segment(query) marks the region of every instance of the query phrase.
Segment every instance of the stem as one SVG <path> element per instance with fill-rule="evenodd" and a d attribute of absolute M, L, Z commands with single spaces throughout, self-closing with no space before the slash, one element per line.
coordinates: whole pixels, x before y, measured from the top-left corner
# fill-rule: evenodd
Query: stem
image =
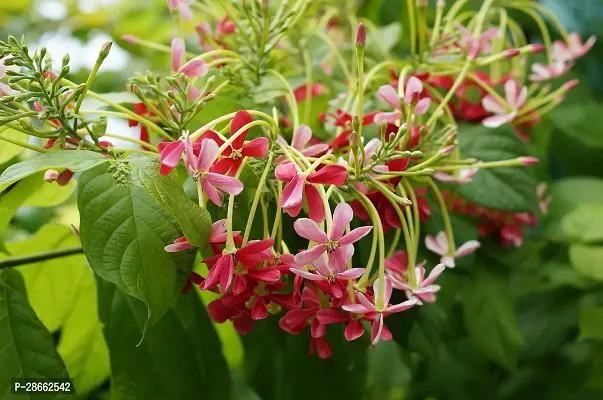
<path fill-rule="evenodd" d="M 85 84 L 85 88 L 79 97 L 74 109 L 74 113 L 78 114 L 79 110 L 87 92 L 91 86 L 94 79 L 95 79 L 96 75 L 102 64 L 108 55 L 108 50 L 104 52 L 106 44 L 99 54 L 95 63 L 91 71 Z M 112 43 L 108 42 L 108 48 L 110 49 Z"/>
<path fill-rule="evenodd" d="M 2 140 L 13 144 L 18 146 L 42 153 L 46 153 L 48 151 L 42 147 L 41 147 L 17 140 L 6 137 L 0 134 L 0 140 Z"/>
<path fill-rule="evenodd" d="M 471 66 L 471 61 L 467 60 L 458 76 L 453 85 L 446 95 L 442 101 L 434 111 L 431 116 L 426 123 L 427 126 L 430 126 L 437 119 L 439 114 L 442 110 L 448 103 L 455 94 L 458 88 L 464 80 Z"/>
<path fill-rule="evenodd" d="M 79 245 L 78 247 L 74 247 L 31 254 L 27 255 L 8 258 L 0 261 L 0 269 L 19 266 L 29 264 L 36 263 L 41 261 L 45 261 L 68 256 L 73 255 L 80 254 L 84 252 L 82 248 Z"/>
<path fill-rule="evenodd" d="M 440 206 L 441 210 L 446 233 L 448 242 L 448 255 L 454 257 L 456 250 L 453 232 L 448 211 L 447 206 L 445 202 L 439 189 L 435 183 L 432 178 L 427 178 L 426 180 L 433 191 Z"/>
<path fill-rule="evenodd" d="M 233 236 L 233 221 L 234 201 L 235 195 L 231 194 L 229 198 L 228 208 L 227 213 L 227 236 L 226 245 L 223 254 L 228 254 L 235 253 L 236 249 Z M 245 157 L 242 162 L 235 176 L 236 179 L 238 179 L 245 166 L 247 162 L 247 157 Z M 222 153 L 220 151 L 218 154 Z"/>
<path fill-rule="evenodd" d="M 295 131 L 299 126 L 299 114 L 297 104 L 295 97 L 294 92 L 289 83 L 284 76 L 274 69 L 267 70 L 271 73 L 276 77 L 284 84 L 286 88 L 288 93 L 286 97 L 293 117 L 293 130 Z"/>
<path fill-rule="evenodd" d="M 308 125 L 310 118 L 311 114 L 312 96 L 312 68 L 310 59 L 307 48 L 303 49 L 302 53 L 306 75 L 306 94 L 304 114 L 304 123 Z"/>
<path fill-rule="evenodd" d="M 414 10 L 415 0 L 406 0 L 407 5 L 408 19 L 409 23 L 410 51 L 412 55 L 416 55 L 416 26 L 415 15 Z"/>
<path fill-rule="evenodd" d="M 259 201 L 262 194 L 262 190 L 265 185 L 268 174 L 272 165 L 272 161 L 274 156 L 274 152 L 270 152 L 267 162 L 262 175 L 259 181 L 253 201 L 251 207 L 246 226 L 242 243 L 244 247 L 247 243 L 253 222 Z"/>
<path fill-rule="evenodd" d="M 363 102 L 364 88 L 364 48 L 356 47 L 357 61 L 357 70 L 358 80 L 357 84 L 358 90 L 358 104 L 357 113 L 360 123 L 358 127 L 358 134 L 360 138 L 362 138 L 363 118 L 363 114 L 364 106 Z M 361 139 L 358 144 L 359 147 L 363 148 L 363 143 Z M 364 152 L 364 148 L 362 151 Z"/>

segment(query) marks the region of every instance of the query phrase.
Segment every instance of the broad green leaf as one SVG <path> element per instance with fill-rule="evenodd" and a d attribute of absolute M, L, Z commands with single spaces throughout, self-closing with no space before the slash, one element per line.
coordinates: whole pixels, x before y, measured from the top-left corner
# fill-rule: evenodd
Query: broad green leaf
<path fill-rule="evenodd" d="M 580 338 L 581 340 L 592 339 L 603 341 L 603 307 L 599 306 L 585 305 L 581 311 L 579 320 Z"/>
<path fill-rule="evenodd" d="M 110 369 L 109 351 L 102 331 L 103 327 L 98 315 L 97 292 L 96 284 L 93 273 L 87 267 L 74 283 L 76 289 L 69 311 L 66 315 L 61 328 L 60 340 L 57 347 L 58 352 L 62 357 L 78 394 L 82 395 L 89 393 L 98 387 L 109 377 Z"/>
<path fill-rule="evenodd" d="M 603 246 L 595 246 L 579 244 L 570 245 L 569 254 L 570 260 L 574 268 L 591 278 L 599 281 L 603 281 Z"/>
<path fill-rule="evenodd" d="M 478 346 L 484 355 L 511 371 L 515 369 L 519 353 L 524 341 L 523 337 L 517 322 L 506 277 L 493 274 L 477 267 L 474 279 L 464 287 L 463 296 L 463 318 L 465 326 L 474 343 Z"/>
<path fill-rule="evenodd" d="M 559 181 L 552 185 L 550 193 L 553 200 L 545 222 L 544 231 L 547 237 L 556 240 L 563 240 L 563 233 L 561 225 L 562 219 L 579 205 L 589 203 L 603 203 L 603 179 L 584 177 L 577 177 L 575 178 L 567 178 Z"/>
<path fill-rule="evenodd" d="M 12 1 L 4 2 L 0 3 L 0 11 L 5 11 L 14 12 L 26 10 L 30 8 L 31 6 L 31 0 L 10 0 Z"/>
<path fill-rule="evenodd" d="M 16 164 L 9 166 L 0 176 L 0 192 L 13 183 L 37 172 L 44 171 L 48 169 L 68 169 L 74 172 L 81 172 L 92 168 L 108 161 L 103 155 L 93 152 L 81 150 L 75 150 L 71 151 L 52 151 Z"/>
<path fill-rule="evenodd" d="M 603 203 L 599 204 L 583 204 L 579 205 L 562 219 L 561 226 L 564 236 L 570 241 L 574 242 L 589 243 L 601 241 L 603 240 L 603 211 Z"/>
<path fill-rule="evenodd" d="M 160 175 L 159 170 L 160 165 L 157 158 L 145 157 L 134 157 L 129 160 L 132 167 L 132 177 L 134 184 L 143 187 L 152 198 L 166 211 L 176 219 L 188 241 L 194 246 L 202 248 L 208 245 L 212 224 L 211 217 L 206 209 L 200 207 L 187 197 L 182 186 L 172 174 L 164 176 Z"/>
<path fill-rule="evenodd" d="M 63 186 L 53 183 L 48 183 L 43 180 L 43 173 L 39 173 L 32 176 L 39 176 L 40 181 L 45 183 L 38 188 L 34 194 L 25 200 L 22 206 L 37 207 L 52 207 L 63 203 L 69 199 L 75 190 L 76 184 L 76 179 L 71 179 L 67 185 Z"/>
<path fill-rule="evenodd" d="M 372 399 L 403 399 L 402 394 L 412 378 L 411 371 L 409 367 L 404 363 L 400 346 L 394 341 L 382 341 L 373 349 L 368 349 L 368 386 L 367 390 L 370 394 Z"/>
<path fill-rule="evenodd" d="M 176 220 L 152 199 L 143 187 L 132 185 L 117 185 L 105 166 L 100 166 L 81 175 L 79 183 L 78 203 L 81 219 L 80 227 L 82 244 L 89 264 L 101 278 L 116 284 L 128 294 L 146 302 L 148 309 L 148 327 L 158 321 L 173 304 L 189 275 L 194 257 L 193 251 L 174 253 L 165 252 L 164 247 L 182 235 Z"/>
<path fill-rule="evenodd" d="M 10 160 L 21 152 L 23 148 L 17 145 L 4 141 L 0 140 L 0 164 L 4 163 Z M 27 142 L 28 136 L 21 132 L 6 126 L 3 127 L 0 127 L 0 136 L 5 137 L 9 139 L 17 140 Z"/>
<path fill-rule="evenodd" d="M 507 167 L 503 168 L 488 168 L 480 170 L 470 183 L 458 186 L 458 193 L 469 201 L 482 206 L 505 211 L 538 213 L 538 202 L 536 194 L 537 181 L 530 167 Z M 527 149 L 512 128 L 506 126 L 496 129 L 491 129 L 478 125 L 460 124 L 458 134 L 462 158 L 473 157 L 485 162 L 507 160 L 527 155 Z"/>
<path fill-rule="evenodd" d="M 237 100 L 233 98 L 221 96 L 216 96 L 215 98 L 205 104 L 202 110 L 195 118 L 192 127 L 195 129 L 200 127 L 208 123 L 221 116 L 238 111 L 243 108 Z"/>
<path fill-rule="evenodd" d="M 0 395 L 4 398 L 14 398 L 10 395 L 11 387 L 11 379 L 20 377 L 35 378 L 69 378 L 64 364 L 56 350 L 51 335 L 37 317 L 27 300 L 27 296 L 23 280 L 18 272 L 12 269 L 6 269 L 0 272 L 0 350 Z M 66 396 L 52 395 L 38 395 L 34 398 L 45 399 L 63 398 Z"/>
<path fill-rule="evenodd" d="M 176 306 L 167 312 L 162 320 L 147 330 L 145 339 L 138 347 L 137 344 L 144 329 L 146 318 L 146 311 L 143 303 L 136 299 L 127 295 L 110 282 L 98 280 L 99 296 L 99 313 L 104 326 L 104 335 L 110 350 L 111 368 L 111 398 L 145 399 L 156 398 L 190 399 L 197 398 L 222 400 L 230 398 L 230 379 L 219 341 L 204 308 L 196 295 L 192 294 L 179 296 Z"/>

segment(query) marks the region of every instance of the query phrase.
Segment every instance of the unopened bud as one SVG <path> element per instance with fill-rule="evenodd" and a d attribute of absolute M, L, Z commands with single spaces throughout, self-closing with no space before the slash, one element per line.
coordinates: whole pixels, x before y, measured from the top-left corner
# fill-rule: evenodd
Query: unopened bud
<path fill-rule="evenodd" d="M 543 52 L 546 48 L 543 44 L 531 44 L 530 46 L 529 44 L 530 50 L 530 52 L 535 54 Z"/>
<path fill-rule="evenodd" d="M 57 183 L 61 186 L 63 186 L 67 185 L 75 173 L 67 169 L 61 173 L 60 174 L 57 179 Z"/>
<path fill-rule="evenodd" d="M 138 38 L 133 35 L 129 34 L 126 34 L 121 36 L 121 39 L 125 42 L 132 45 L 136 45 L 138 42 Z"/>
<path fill-rule="evenodd" d="M 451 155 L 454 150 L 456 146 L 452 145 L 447 145 L 449 146 L 445 146 L 441 151 L 441 153 L 445 156 Z"/>
<path fill-rule="evenodd" d="M 396 134 L 392 132 L 392 133 L 389 134 L 388 142 L 393 142 L 391 141 L 395 140 Z"/>
<path fill-rule="evenodd" d="M 441 8 L 445 7 L 445 0 L 437 0 L 436 7 Z"/>
<path fill-rule="evenodd" d="M 509 59 L 515 57 L 520 54 L 520 53 L 519 49 L 508 49 L 503 52 L 503 56 L 507 59 Z"/>
<path fill-rule="evenodd" d="M 350 145 L 351 148 L 353 149 L 357 149 L 358 147 L 360 142 L 360 138 L 357 132 L 356 131 L 352 131 L 348 138 Z"/>
<path fill-rule="evenodd" d="M 454 143 L 457 138 L 457 132 L 455 131 L 450 134 L 447 139 L 447 143 L 451 143 L 450 144 Z"/>
<path fill-rule="evenodd" d="M 50 183 L 55 182 L 58 180 L 59 176 L 59 172 L 55 170 L 51 169 L 50 169 L 46 171 L 44 175 L 44 179 L 45 181 Z"/>
<path fill-rule="evenodd" d="M 352 120 L 352 128 L 353 130 L 358 132 L 360 129 L 361 125 L 360 120 L 358 116 L 354 116 Z"/>
<path fill-rule="evenodd" d="M 29 120 L 25 119 L 20 119 L 19 122 L 21 126 L 24 129 L 29 131 L 34 129 L 32 124 Z"/>
<path fill-rule="evenodd" d="M 579 80 L 578 79 L 574 79 L 567 82 L 563 85 L 564 90 L 568 91 L 574 88 L 579 84 Z"/>
<path fill-rule="evenodd" d="M 400 202 L 402 206 L 403 205 L 406 206 L 411 206 L 413 204 L 411 200 L 407 198 L 401 198 Z"/>
<path fill-rule="evenodd" d="M 424 152 L 416 150 L 418 151 L 413 151 L 411 152 L 410 157 L 416 158 L 414 157 L 419 157 L 423 156 L 423 153 Z"/>
<path fill-rule="evenodd" d="M 520 157 L 521 162 L 523 166 L 529 166 L 537 164 L 539 161 L 539 159 L 535 157 L 532 157 L 529 156 L 525 157 Z"/>
<path fill-rule="evenodd" d="M 67 52 L 63 57 L 62 60 L 62 68 L 66 67 L 69 63 L 70 61 L 70 56 Z"/>
<path fill-rule="evenodd" d="M 364 25 L 361 23 L 359 23 L 357 28 L 356 35 L 355 44 L 357 48 L 361 48 L 362 49 L 365 47 L 366 43 L 366 31 Z"/>
<path fill-rule="evenodd" d="M 132 93 L 140 99 L 144 98 L 144 96 L 139 86 L 135 84 L 134 83 L 131 87 Z"/>
<path fill-rule="evenodd" d="M 103 60 L 109 55 L 112 45 L 112 43 L 113 42 L 109 41 L 104 44 L 99 53 L 99 57 L 102 61 Z"/>

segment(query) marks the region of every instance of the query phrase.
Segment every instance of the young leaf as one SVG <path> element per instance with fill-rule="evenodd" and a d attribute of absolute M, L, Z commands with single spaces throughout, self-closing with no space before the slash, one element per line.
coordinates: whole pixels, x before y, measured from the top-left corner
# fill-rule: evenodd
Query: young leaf
<path fill-rule="evenodd" d="M 23 148 L 17 145 L 4 141 L 0 140 L 1 143 L 0 148 L 0 165 L 10 160 L 21 152 Z M 0 136 L 5 137 L 9 139 L 17 140 L 27 142 L 27 135 L 21 132 L 6 126 L 3 127 L 0 127 Z"/>
<path fill-rule="evenodd" d="M 603 221 L 603 204 L 581 204 L 563 218 L 561 224 L 563 235 L 570 241 L 575 241 L 583 243 L 591 243 L 603 240 L 603 226 L 600 221 Z"/>
<path fill-rule="evenodd" d="M 161 321 L 149 328 L 144 341 L 137 347 L 138 340 L 145 328 L 146 312 L 142 302 L 125 294 L 112 283 L 98 280 L 99 296 L 99 313 L 104 326 L 104 334 L 111 353 L 112 396 L 116 398 L 141 399 L 158 398 L 189 399 L 202 397 L 204 399 L 230 399 L 230 379 L 219 341 L 204 308 L 196 295 L 180 295 L 174 308 L 169 310 Z"/>
<path fill-rule="evenodd" d="M 587 306 L 582 307 L 579 320 L 580 336 L 581 340 L 588 339 L 603 340 L 603 307 L 597 306 Z"/>
<path fill-rule="evenodd" d="M 598 246 L 578 244 L 570 245 L 569 253 L 569 257 L 572 265 L 579 271 L 593 279 L 600 281 L 603 281 L 603 263 L 600 261 L 603 260 L 603 246 Z"/>
<path fill-rule="evenodd" d="M 18 272 L 12 269 L 5 269 L 0 274 L 0 350 L 0 393 L 7 397 L 11 390 L 11 378 L 69 378 L 64 364 L 56 350 L 50 334 L 37 317 L 27 300 L 27 296 L 23 280 Z M 58 395 L 40 395 L 39 399 L 51 399 L 58 398 Z"/>
<path fill-rule="evenodd" d="M 173 174 L 163 176 L 159 174 L 159 164 L 157 158 L 143 157 L 134 157 L 129 160 L 132 167 L 132 177 L 134 184 L 143 187 L 157 203 L 176 219 L 188 241 L 194 246 L 203 248 L 208 244 L 211 231 L 211 217 L 206 209 L 200 207 L 189 199 L 185 193 L 182 187 Z"/>
<path fill-rule="evenodd" d="M 474 343 L 481 349 L 482 353 L 505 368 L 511 371 L 515 369 L 518 356 L 524 340 L 517 322 L 506 277 L 496 275 L 486 271 L 481 268 L 477 268 L 474 280 L 465 286 L 463 302 L 463 316 L 465 326 Z"/>
<path fill-rule="evenodd" d="M 2 191 L 15 182 L 37 172 L 44 171 L 48 169 L 68 169 L 74 172 L 82 172 L 109 161 L 103 155 L 93 152 L 81 150 L 74 150 L 72 151 L 52 151 L 16 164 L 10 165 L 0 176 L 0 191 Z"/>
<path fill-rule="evenodd" d="M 458 193 L 469 201 L 482 206 L 505 211 L 538 213 L 538 202 L 535 189 L 538 184 L 532 170 L 528 167 L 514 167 L 512 168 L 488 168 L 480 170 L 471 182 L 458 187 Z M 461 124 L 459 128 L 459 140 L 462 158 L 472 157 L 485 162 L 507 160 L 527 155 L 526 147 L 517 136 L 513 129 L 507 126 L 496 129 L 489 129 L 479 125 L 473 125 Z"/>
<path fill-rule="evenodd" d="M 82 245 L 90 265 L 101 278 L 116 284 L 128 294 L 146 302 L 148 309 L 147 327 L 158 321 L 173 304 L 189 275 L 194 257 L 192 252 L 166 253 L 164 247 L 182 235 L 177 223 L 171 215 L 164 211 L 142 187 L 134 185 L 116 185 L 112 176 L 103 165 L 82 174 L 79 182 L 78 203 L 81 220 L 80 228 Z"/>

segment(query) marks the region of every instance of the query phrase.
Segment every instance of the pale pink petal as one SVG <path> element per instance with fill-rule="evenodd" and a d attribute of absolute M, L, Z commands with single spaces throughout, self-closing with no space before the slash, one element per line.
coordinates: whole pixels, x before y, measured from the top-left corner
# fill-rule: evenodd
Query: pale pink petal
<path fill-rule="evenodd" d="M 482 105 L 486 111 L 496 114 L 504 114 L 506 113 L 506 109 L 492 96 L 490 95 L 486 95 L 482 100 Z"/>
<path fill-rule="evenodd" d="M 372 323 L 371 330 L 371 342 L 374 347 L 378 342 L 381 336 L 381 335 L 383 328 L 383 317 L 381 313 L 378 313 L 375 317 Z"/>
<path fill-rule="evenodd" d="M 368 308 L 361 304 L 343 304 L 341 308 L 346 311 L 357 314 L 362 314 L 369 313 L 375 311 L 371 308 Z"/>
<path fill-rule="evenodd" d="M 442 264 L 449 268 L 455 268 L 455 261 L 453 257 L 449 256 L 442 256 L 440 260 Z"/>
<path fill-rule="evenodd" d="M 185 2 L 181 1 L 178 6 L 180 15 L 183 20 L 187 21 L 191 21 L 193 18 L 193 12 L 190 6 Z"/>
<path fill-rule="evenodd" d="M 430 235 L 426 235 L 425 242 L 425 247 L 432 252 L 441 256 L 445 255 L 447 251 L 447 245 L 446 247 L 442 247 L 434 237 Z"/>
<path fill-rule="evenodd" d="M 287 185 L 284 189 L 281 195 L 281 207 L 286 209 L 291 208 L 301 207 L 303 199 L 304 179 L 298 175 L 295 176 Z"/>
<path fill-rule="evenodd" d="M 462 257 L 472 253 L 478 249 L 481 245 L 478 241 L 474 240 L 470 240 L 459 247 L 456 252 L 456 257 Z"/>
<path fill-rule="evenodd" d="M 312 264 L 319 274 L 323 276 L 324 277 L 329 277 L 331 273 L 332 272 L 328 269 L 324 255 L 322 255 L 315 259 L 312 263 Z"/>
<path fill-rule="evenodd" d="M 412 299 L 403 302 L 399 304 L 393 305 L 389 307 L 385 310 L 389 313 L 395 313 L 404 311 L 409 309 L 417 304 L 417 300 L 416 299 Z"/>
<path fill-rule="evenodd" d="M 171 43 L 171 56 L 172 70 L 175 72 L 179 70 L 184 60 L 185 46 L 184 42 L 178 38 L 174 38 Z"/>
<path fill-rule="evenodd" d="M 311 263 L 319 257 L 328 250 L 326 245 L 318 245 L 308 250 L 302 251 L 295 255 L 294 259 L 296 263 L 301 266 L 304 266 Z"/>
<path fill-rule="evenodd" d="M 164 251 L 169 252 L 178 252 L 187 250 L 193 247 L 192 246 L 191 244 L 185 241 L 186 242 L 173 243 L 168 245 L 164 247 Z"/>
<path fill-rule="evenodd" d="M 432 303 L 436 301 L 436 296 L 433 292 L 429 291 L 421 292 L 416 291 L 414 294 L 417 298 L 428 303 Z M 417 304 L 421 304 L 419 301 Z"/>
<path fill-rule="evenodd" d="M 327 236 L 323 230 L 312 220 L 307 218 L 299 218 L 294 223 L 294 228 L 297 234 L 302 237 L 309 240 L 313 241 L 317 243 L 325 244 L 329 241 Z"/>
<path fill-rule="evenodd" d="M 346 280 L 355 279 L 359 278 L 365 271 L 367 269 L 363 268 L 352 268 L 340 273 L 338 273 L 334 276 L 338 279 Z"/>
<path fill-rule="evenodd" d="M 359 227 L 354 229 L 349 233 L 344 236 L 338 240 L 339 245 L 345 245 L 354 243 L 361 239 L 365 236 L 372 230 L 373 226 L 365 226 L 363 227 Z"/>
<path fill-rule="evenodd" d="M 504 88 L 505 92 L 505 96 L 508 103 L 514 108 L 515 108 L 515 104 L 519 93 L 520 88 L 518 83 L 514 80 L 508 80 L 505 84 Z"/>
<path fill-rule="evenodd" d="M 219 145 L 212 139 L 204 139 L 201 144 L 201 150 L 198 159 L 197 169 L 200 171 L 208 171 L 211 166 L 218 157 Z"/>
<path fill-rule="evenodd" d="M 514 107 L 518 111 L 526 102 L 528 95 L 528 88 L 524 86 L 521 90 L 516 100 Z"/>
<path fill-rule="evenodd" d="M 332 240 L 337 241 L 342 238 L 342 236 L 346 228 L 353 218 L 353 211 L 350 205 L 344 202 L 340 202 L 335 209 L 333 216 L 333 219 L 331 231 L 328 237 Z"/>
<path fill-rule="evenodd" d="M 201 60 L 191 60 L 181 68 L 180 72 L 186 76 L 191 78 L 204 76 L 208 73 L 209 69 L 208 65 L 205 61 Z"/>
<path fill-rule="evenodd" d="M 446 266 L 443 264 L 437 264 L 432 270 L 427 278 L 422 282 L 422 286 L 428 286 L 432 284 L 433 284 L 444 270 L 445 270 Z"/>
<path fill-rule="evenodd" d="M 375 114 L 373 121 L 377 126 L 381 125 L 383 121 L 385 121 L 389 124 L 394 124 L 403 117 L 400 111 L 394 111 L 392 112 L 384 112 Z"/>
<path fill-rule="evenodd" d="M 326 152 L 329 148 L 330 147 L 326 144 L 314 144 L 316 145 L 312 145 L 301 151 L 302 154 L 307 157 L 315 157 L 321 154 Z"/>
<path fill-rule="evenodd" d="M 287 162 L 276 167 L 275 171 L 275 175 L 278 180 L 285 182 L 289 182 L 297 175 L 297 171 L 294 164 L 291 162 Z"/>
<path fill-rule="evenodd" d="M 295 131 L 293 135 L 292 140 L 291 146 L 299 151 L 303 150 L 312 137 L 312 132 L 309 126 L 302 124 Z"/>
<path fill-rule="evenodd" d="M 366 308 L 369 312 L 375 312 L 376 310 L 375 306 L 369 301 L 363 293 L 359 292 L 357 292 L 357 296 L 359 301 L 362 306 Z"/>
<path fill-rule="evenodd" d="M 244 188 L 244 184 L 236 178 L 210 172 L 206 174 L 205 180 L 217 188 L 225 192 L 233 195 L 237 195 L 241 193 Z"/>
<path fill-rule="evenodd" d="M 421 81 L 415 76 L 411 76 L 408 80 L 406 84 L 405 95 L 405 100 L 407 104 L 411 103 L 409 102 L 418 100 L 419 96 L 423 90 L 423 85 Z"/>
<path fill-rule="evenodd" d="M 354 251 L 354 247 L 351 245 L 343 245 L 345 246 L 340 246 L 333 251 L 328 254 L 328 265 L 329 269 L 338 273 L 344 271 L 348 262 L 350 261 L 353 255 Z"/>
<path fill-rule="evenodd" d="M 318 281 L 326 279 L 323 276 L 309 272 L 301 270 L 294 268 L 289 268 L 290 271 L 295 274 L 309 280 Z"/>
<path fill-rule="evenodd" d="M 391 106 L 395 110 L 400 110 L 400 99 L 397 94 L 396 90 L 390 85 L 384 85 L 379 88 L 377 92 L 380 98 Z"/>
<path fill-rule="evenodd" d="M 201 180 L 201 183 L 203 190 L 208 197 L 213 203 L 219 207 L 223 206 L 222 205 L 221 196 L 219 192 L 208 182 L 205 180 Z"/>
<path fill-rule="evenodd" d="M 178 164 L 181 158 L 182 153 L 185 147 L 184 143 L 180 140 L 174 142 L 168 143 L 163 149 L 160 154 L 160 159 L 161 163 L 171 168 L 175 168 Z"/>
<path fill-rule="evenodd" d="M 428 110 L 431 103 L 431 99 L 427 97 L 425 97 L 418 102 L 414 109 L 414 114 L 417 115 L 421 115 L 425 114 Z"/>
<path fill-rule="evenodd" d="M 482 121 L 483 126 L 490 128 L 497 128 L 510 122 L 515 119 L 516 113 L 517 112 L 515 112 L 505 115 L 499 115 L 488 117 L 483 120 Z"/>

